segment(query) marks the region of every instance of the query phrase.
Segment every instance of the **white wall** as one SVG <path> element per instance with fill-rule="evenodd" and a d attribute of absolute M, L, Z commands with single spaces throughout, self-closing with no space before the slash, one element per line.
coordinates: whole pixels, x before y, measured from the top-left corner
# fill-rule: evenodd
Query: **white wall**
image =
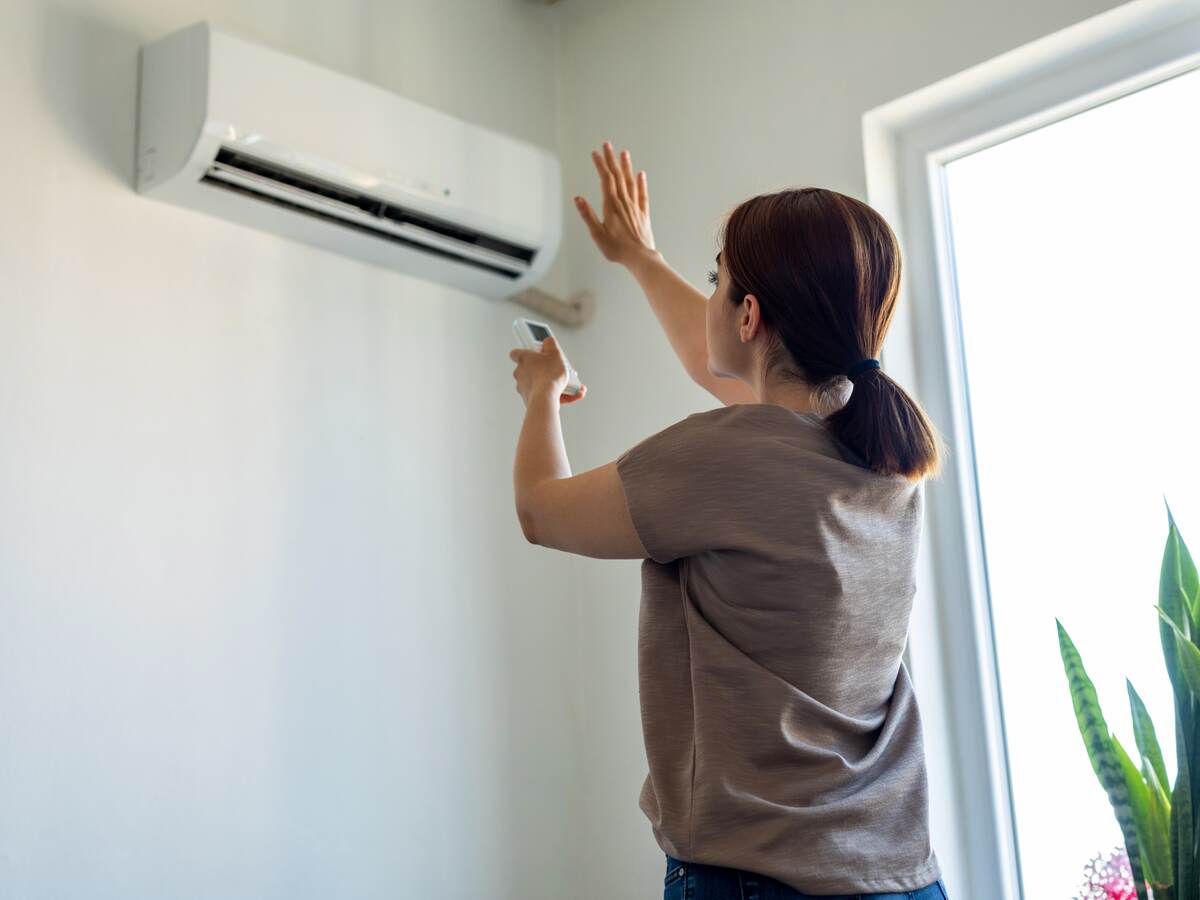
<path fill-rule="evenodd" d="M 605 3 L 566 2 L 561 43 L 566 194 L 584 193 L 598 209 L 599 191 L 589 151 L 608 139 L 631 150 L 636 167 L 647 169 L 654 234 L 668 261 L 707 293 L 704 274 L 712 265 L 717 227 L 725 211 L 749 195 L 790 186 L 817 185 L 867 199 L 860 118 L 866 110 L 1114 6 L 1110 0 L 852 0 L 757 0 L 745 4 L 712 0 L 611 0 Z M 622 896 L 650 896 L 666 865 L 636 800 L 646 769 L 636 695 L 636 572 L 605 561 L 581 560 L 588 577 L 578 625 L 581 665 L 590 675 L 579 687 L 588 731 L 579 751 L 588 853 L 579 872 L 584 881 Z M 718 401 L 688 380 L 632 277 L 602 259 L 581 224 L 567 230 L 571 283 L 595 290 L 600 300 L 594 322 L 571 342 L 572 361 L 589 387 L 572 459 L 578 472 L 607 461 L 644 436 Z M 931 798 L 934 839 L 952 899 L 968 897 L 957 833 L 949 827 L 951 796 L 941 791 Z M 944 735 L 925 736 L 931 767 L 950 756 Z"/>
<path fill-rule="evenodd" d="M 216 0 L 5 0 L 0 45 L 1 166 L 7 177 L 0 217 L 0 896 L 7 898 L 569 897 L 576 876 L 570 797 L 578 775 L 569 728 L 575 653 L 565 640 L 575 603 L 567 557 L 525 543 L 512 508 L 512 460 L 523 407 L 510 379 L 513 305 L 482 300 L 138 196 L 131 187 L 138 45 L 200 18 L 545 146 L 556 147 L 555 11 L 521 0 L 307 2 Z M 563 415 L 569 440 L 577 409 Z"/>

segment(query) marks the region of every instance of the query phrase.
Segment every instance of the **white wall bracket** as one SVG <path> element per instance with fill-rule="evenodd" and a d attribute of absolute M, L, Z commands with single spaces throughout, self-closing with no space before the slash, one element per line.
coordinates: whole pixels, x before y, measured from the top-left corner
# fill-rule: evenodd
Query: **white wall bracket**
<path fill-rule="evenodd" d="M 576 292 L 565 300 L 533 286 L 513 295 L 509 299 L 538 313 L 542 316 L 557 323 L 572 327 L 579 327 L 590 321 L 594 311 L 594 299 L 592 293 L 585 291 Z"/>

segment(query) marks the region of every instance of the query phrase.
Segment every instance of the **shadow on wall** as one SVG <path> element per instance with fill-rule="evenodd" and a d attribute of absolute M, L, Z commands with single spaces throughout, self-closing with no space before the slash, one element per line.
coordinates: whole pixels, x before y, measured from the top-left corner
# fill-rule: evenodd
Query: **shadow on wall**
<path fill-rule="evenodd" d="M 138 76 L 138 51 L 144 39 L 131 28 L 56 4 L 48 4 L 37 9 L 37 57 L 42 95 L 66 137 L 87 157 L 124 184 L 133 187 Z"/>

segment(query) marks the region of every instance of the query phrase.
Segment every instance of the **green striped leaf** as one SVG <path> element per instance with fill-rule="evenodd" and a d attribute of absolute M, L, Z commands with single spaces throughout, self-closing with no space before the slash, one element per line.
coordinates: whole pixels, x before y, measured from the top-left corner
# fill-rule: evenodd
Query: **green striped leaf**
<path fill-rule="evenodd" d="M 1178 670 L 1182 671 L 1185 683 L 1193 695 L 1200 694 L 1200 649 L 1187 637 L 1176 623 L 1169 618 L 1161 606 L 1154 607 L 1173 632 L 1175 640 L 1175 656 L 1174 660 Z"/>
<path fill-rule="evenodd" d="M 1136 743 L 1143 761 L 1153 767 L 1157 782 L 1164 787 L 1169 784 L 1164 761 L 1154 725 L 1142 700 L 1127 677 L 1126 682 Z"/>
<path fill-rule="evenodd" d="M 1192 623 L 1189 635 L 1200 634 L 1200 576 L 1174 519 L 1169 506 L 1164 499 L 1167 507 L 1169 530 L 1174 533 L 1178 546 L 1178 570 L 1180 583 Z"/>
<path fill-rule="evenodd" d="M 1163 819 L 1160 827 L 1155 814 L 1157 795 L 1146 782 L 1141 772 L 1133 763 L 1116 736 L 1112 736 L 1111 741 L 1113 751 L 1125 779 L 1143 865 L 1143 877 L 1160 896 L 1173 880 L 1169 843 L 1169 822 L 1166 818 L 1166 808 L 1162 807 Z"/>
<path fill-rule="evenodd" d="M 1123 836 L 1139 900 L 1146 900 L 1142 855 L 1127 781 L 1113 746 L 1113 741 L 1102 713 L 1092 681 L 1087 674 L 1078 651 L 1060 621 L 1056 618 L 1060 650 L 1078 726 L 1090 761 L 1101 785 L 1107 794 Z"/>
<path fill-rule="evenodd" d="M 1176 783 L 1171 797 L 1170 818 L 1170 832 L 1176 867 L 1175 878 L 1175 898 L 1196 897 L 1200 892 L 1196 881 L 1194 832 L 1191 775 L 1191 765 L 1184 737 L 1184 726 L 1177 721 L 1182 713 L 1178 707 L 1189 710 L 1192 700 L 1188 699 L 1177 706 L 1176 751 L 1178 761 Z"/>
<path fill-rule="evenodd" d="M 1169 824 L 1170 798 L 1165 784 L 1158 777 L 1150 763 L 1143 758 L 1141 773 L 1150 793 L 1152 812 L 1156 817 L 1156 826 L 1165 841 L 1169 836 Z M 1169 855 L 1173 855 L 1168 842 L 1167 849 Z"/>
<path fill-rule="evenodd" d="M 1169 526 L 1160 569 L 1159 596 L 1160 636 L 1166 668 L 1172 684 L 1175 700 L 1177 776 L 1171 799 L 1170 822 L 1176 869 L 1174 894 L 1178 898 L 1200 897 L 1200 883 L 1195 865 L 1197 828 L 1195 818 L 1196 803 L 1193 772 L 1195 768 L 1189 754 L 1197 751 L 1197 740 L 1194 692 L 1185 672 L 1180 635 L 1187 637 L 1198 631 L 1188 591 L 1193 582 L 1194 565 L 1183 543 L 1168 505 Z"/>
<path fill-rule="evenodd" d="M 1060 621 L 1056 618 L 1061 655 L 1080 732 L 1090 761 L 1099 781 L 1107 792 L 1116 781 L 1124 781 L 1111 750 L 1110 733 L 1100 707 L 1093 683 L 1087 674 L 1077 649 Z"/>
<path fill-rule="evenodd" d="M 1161 750 L 1154 725 L 1143 702 L 1127 677 L 1126 682 L 1130 705 L 1135 738 L 1141 757 L 1153 767 L 1158 783 L 1165 788 L 1169 783 Z"/>
<path fill-rule="evenodd" d="M 1184 550 L 1177 528 L 1171 518 L 1160 567 L 1159 586 L 1159 604 L 1166 612 L 1170 619 L 1189 639 L 1196 630 L 1191 600 L 1184 586 L 1184 571 L 1186 567 L 1183 561 Z"/>

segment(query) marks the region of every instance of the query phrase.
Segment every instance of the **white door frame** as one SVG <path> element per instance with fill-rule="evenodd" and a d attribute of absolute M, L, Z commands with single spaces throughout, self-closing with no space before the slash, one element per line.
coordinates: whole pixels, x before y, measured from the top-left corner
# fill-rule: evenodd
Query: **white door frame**
<path fill-rule="evenodd" d="M 1022 899 L 977 493 L 963 365 L 943 166 L 948 162 L 1200 66 L 1200 0 L 1135 0 L 993 59 L 863 114 L 868 202 L 890 222 L 902 245 L 903 275 L 898 307 L 881 357 L 887 372 L 916 397 L 951 447 L 943 475 L 926 486 L 927 511 L 907 658 L 921 706 L 929 774 L 931 833 L 951 898 Z M 1024 897 L 1038 898 L 1037 886 L 1026 886 Z M 1046 686 L 1048 691 L 1066 691 L 1064 683 Z"/>

